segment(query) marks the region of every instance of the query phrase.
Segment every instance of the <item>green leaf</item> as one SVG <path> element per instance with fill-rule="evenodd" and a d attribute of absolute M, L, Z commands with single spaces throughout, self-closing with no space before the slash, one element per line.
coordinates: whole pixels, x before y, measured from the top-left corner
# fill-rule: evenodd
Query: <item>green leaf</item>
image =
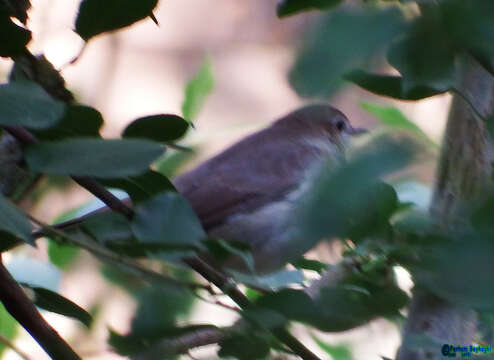
<path fill-rule="evenodd" d="M 336 169 L 334 162 L 328 162 L 316 179 L 312 188 L 304 197 L 296 209 L 296 214 L 293 221 L 297 232 L 290 240 L 295 248 L 306 250 L 311 248 L 323 238 L 329 239 L 335 237 L 345 238 L 350 236 L 354 241 L 366 236 L 376 235 L 387 228 L 391 216 L 399 207 L 396 193 L 391 186 L 378 181 L 378 178 L 403 168 L 414 158 L 415 144 L 401 140 L 384 137 L 380 137 L 361 149 L 344 165 Z"/>
<path fill-rule="evenodd" d="M 269 355 L 270 347 L 265 337 L 252 333 L 248 335 L 243 334 L 239 335 L 235 335 L 220 343 L 220 349 L 218 352 L 218 356 L 223 357 L 233 357 L 240 360 L 245 360 L 262 359 Z"/>
<path fill-rule="evenodd" d="M 126 128 L 122 134 L 122 137 L 131 138 L 145 138 L 160 142 L 167 142 L 176 140 L 184 136 L 189 126 L 189 123 L 179 116 L 170 114 L 163 114 L 159 115 L 154 115 L 140 118 L 135 120 L 130 124 Z"/>
<path fill-rule="evenodd" d="M 375 115 L 381 123 L 389 128 L 396 130 L 403 130 L 411 133 L 422 139 L 431 145 L 436 146 L 430 139 L 418 126 L 403 115 L 403 113 L 394 107 L 382 106 L 375 104 L 363 102 L 360 102 L 360 106 L 365 110 L 371 114 Z"/>
<path fill-rule="evenodd" d="M 0 8 L 0 57 L 11 57 L 19 54 L 23 52 L 26 46 L 31 39 L 31 32 L 19 26 L 15 25 L 9 17 L 9 16 L 13 15 L 8 13 L 5 9 Z"/>
<path fill-rule="evenodd" d="M 366 90 L 381 96 L 385 96 L 401 100 L 418 100 L 443 93 L 444 92 L 424 86 L 417 86 L 405 92 L 403 85 L 403 78 L 399 76 L 381 75 L 369 73 L 361 70 L 354 70 L 344 75 L 344 79 L 348 81 L 352 82 Z"/>
<path fill-rule="evenodd" d="M 293 266 L 299 269 L 309 270 L 321 273 L 326 270 L 330 269 L 330 265 L 319 261 L 302 257 L 296 261 L 292 263 Z"/>
<path fill-rule="evenodd" d="M 182 106 L 182 115 L 188 122 L 192 122 L 195 119 L 203 105 L 208 95 L 210 94 L 214 87 L 214 80 L 211 68 L 211 60 L 207 57 L 203 62 L 198 72 L 187 84 L 185 90 L 185 97 Z"/>
<path fill-rule="evenodd" d="M 191 151 L 178 151 L 173 149 L 166 152 L 166 154 L 157 160 L 154 165 L 157 171 L 165 176 L 169 178 L 173 178 L 177 173 L 182 166 L 193 158 L 196 154 L 195 148 Z"/>
<path fill-rule="evenodd" d="M 22 212 L 14 205 L 2 195 L 0 193 L 0 214 L 2 214 L 0 217 L 0 229 L 17 237 L 30 244 L 34 245 L 34 241 L 31 235 L 33 228 L 26 215 Z"/>
<path fill-rule="evenodd" d="M 340 4 L 343 0 L 281 0 L 277 6 L 277 14 L 279 18 L 288 16 L 304 11 L 317 9 L 322 10 L 330 8 Z"/>
<path fill-rule="evenodd" d="M 0 304 L 0 331 L 1 335 L 12 342 L 18 334 L 19 327 L 17 321 L 10 315 L 2 304 Z M 4 351 L 10 348 L 2 342 L 0 344 L 0 356 L 3 355 Z"/>
<path fill-rule="evenodd" d="M 75 25 L 75 31 L 86 41 L 95 36 L 104 32 L 116 30 L 130 25 L 151 15 L 159 0 L 106 0 L 102 2 L 99 0 L 83 0 L 80 5 Z"/>
<path fill-rule="evenodd" d="M 176 189 L 168 178 L 152 170 L 147 170 L 146 172 L 138 176 L 114 179 L 99 179 L 100 182 L 106 186 L 124 190 L 131 198 L 133 203 L 136 204 L 149 198 L 161 192 L 168 191 L 176 191 Z"/>
<path fill-rule="evenodd" d="M 492 239 L 492 232 L 480 232 L 451 233 L 448 237 L 429 234 L 422 239 L 422 246 L 418 247 L 413 256 L 418 260 L 408 267 L 413 277 L 414 283 L 425 288 L 434 294 L 449 301 L 449 302 L 470 308 L 493 311 L 494 307 L 494 291 L 492 287 L 479 284 L 492 284 L 494 280 L 494 265 L 492 261 L 492 255 L 494 251 L 494 243 Z"/>
<path fill-rule="evenodd" d="M 50 262 L 59 268 L 65 270 L 73 263 L 77 256 L 80 252 L 79 249 L 71 245 L 60 244 L 52 240 L 50 240 L 48 244 L 48 248 L 47 252 L 50 259 Z"/>
<path fill-rule="evenodd" d="M 53 291 L 23 283 L 22 285 L 33 290 L 35 294 L 34 304 L 43 309 L 59 314 L 76 319 L 83 323 L 85 326 L 90 327 L 92 320 L 90 314 L 73 302 Z"/>
<path fill-rule="evenodd" d="M 352 353 L 347 345 L 331 345 L 323 341 L 312 333 L 312 337 L 319 347 L 323 350 L 329 355 L 330 355 L 333 360 L 353 360 Z"/>
<path fill-rule="evenodd" d="M 92 176 L 104 178 L 114 178 L 139 175 L 146 171 L 152 162 L 163 153 L 164 149 L 161 145 L 150 141 L 142 140 L 108 140 L 84 138 L 51 142 L 45 142 L 28 146 L 25 152 L 26 160 L 30 168 L 35 171 L 53 174 L 83 176 Z"/>
<path fill-rule="evenodd" d="M 441 21 L 436 11 L 428 11 L 420 18 L 413 23 L 412 28 L 408 35 L 391 46 L 388 53 L 388 61 L 393 66 L 403 75 L 402 92 L 406 95 L 411 93 L 423 91 L 424 87 L 439 92 L 444 92 L 449 90 L 456 84 L 456 72 L 455 61 L 456 51 L 453 45 L 450 41 L 449 36 L 441 25 Z"/>
<path fill-rule="evenodd" d="M 135 215 L 132 221 L 132 228 L 136 237 L 140 242 L 148 244 L 161 244 L 188 247 L 197 247 L 206 236 L 200 222 L 189 203 L 179 194 L 170 192 L 166 192 L 157 195 L 152 198 L 142 202 L 135 207 Z"/>
<path fill-rule="evenodd" d="M 4 0 L 3 3 L 0 3 L 0 10 L 6 10 L 8 15 L 16 18 L 24 24 L 26 24 L 28 18 L 27 13 L 31 5 L 29 0 Z"/>
<path fill-rule="evenodd" d="M 290 73 L 290 83 L 300 96 L 330 96 L 340 85 L 342 75 L 350 69 L 357 67 L 377 51 L 385 46 L 395 37 L 404 31 L 405 23 L 400 11 L 395 8 L 389 8 L 385 10 L 374 10 L 370 8 L 364 11 L 338 10 L 327 16 L 317 25 L 302 48 Z"/>
<path fill-rule="evenodd" d="M 55 126 L 45 129 L 34 131 L 39 140 L 52 141 L 76 137 L 100 137 L 99 131 L 104 122 L 101 114 L 95 109 L 87 106 L 76 104 L 72 104 L 67 106 L 64 116 L 61 119 Z"/>
<path fill-rule="evenodd" d="M 41 86 L 32 82 L 22 81 L 0 85 L 0 124 L 10 126 L 22 126 L 27 128 L 38 129 L 46 128 L 51 126 L 58 122 L 63 117 L 65 110 L 65 104 L 51 98 L 44 90 Z"/>
<path fill-rule="evenodd" d="M 125 243 L 134 237 L 130 227 L 130 224 L 127 218 L 121 214 L 113 212 L 101 212 L 93 215 L 84 220 L 83 226 L 92 236 L 96 240 L 103 245 L 107 245 L 108 243 L 121 241 Z"/>
<path fill-rule="evenodd" d="M 494 37 L 494 4 L 492 1 L 478 0 L 471 0 L 467 1 L 459 0 L 440 1 L 440 10 L 446 33 L 455 43 L 459 48 L 467 49 L 474 52 L 489 56 L 494 55 L 494 44 L 492 40 Z"/>

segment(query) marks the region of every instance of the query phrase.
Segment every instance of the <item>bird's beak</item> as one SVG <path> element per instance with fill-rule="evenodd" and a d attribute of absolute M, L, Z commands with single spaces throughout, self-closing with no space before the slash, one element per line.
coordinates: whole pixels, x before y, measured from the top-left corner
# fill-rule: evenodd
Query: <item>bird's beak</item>
<path fill-rule="evenodd" d="M 353 136 L 357 136 L 363 134 L 368 133 L 368 130 L 364 128 L 359 128 L 351 127 L 348 131 L 349 134 Z"/>

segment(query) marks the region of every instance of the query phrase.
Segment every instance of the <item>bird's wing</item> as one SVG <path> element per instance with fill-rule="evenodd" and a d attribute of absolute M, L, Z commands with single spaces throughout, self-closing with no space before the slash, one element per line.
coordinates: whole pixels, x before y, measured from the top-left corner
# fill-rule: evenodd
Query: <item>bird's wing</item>
<path fill-rule="evenodd" d="M 202 164 L 196 168 L 176 178 L 174 183 L 178 191 L 188 199 L 206 229 L 218 224 L 230 215 L 243 212 L 251 212 L 263 204 L 281 197 L 289 191 L 297 187 L 314 157 L 321 156 L 318 148 L 306 142 L 297 141 L 296 137 L 274 135 L 271 127 L 247 138 Z"/>

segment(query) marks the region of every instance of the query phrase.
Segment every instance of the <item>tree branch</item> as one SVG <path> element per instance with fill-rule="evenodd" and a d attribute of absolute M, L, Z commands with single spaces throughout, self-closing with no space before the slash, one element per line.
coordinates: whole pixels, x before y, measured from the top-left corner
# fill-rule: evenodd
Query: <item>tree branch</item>
<path fill-rule="evenodd" d="M 493 145 L 484 123 L 474 112 L 478 111 L 485 119 L 494 113 L 494 80 L 484 68 L 470 58 L 462 64 L 462 78 L 459 90 L 468 101 L 457 95 L 454 96 L 443 141 L 438 167 L 435 191 L 432 199 L 430 212 L 440 226 L 451 231 L 466 226 L 468 206 L 491 182 L 493 153 Z M 407 324 L 404 330 L 402 345 L 397 356 L 397 360 L 413 360 L 420 359 L 443 360 L 439 347 L 433 351 L 419 346 L 412 347 L 413 338 L 418 335 L 426 335 L 443 343 L 465 345 L 472 344 L 476 329 L 476 315 L 474 311 L 448 302 L 447 299 L 441 299 L 421 289 L 415 288 Z"/>
<path fill-rule="evenodd" d="M 33 337 L 47 353 L 52 359 L 59 360 L 82 360 L 63 339 L 43 318 L 34 305 L 17 282 L 11 276 L 0 261 L 0 300 L 4 305 L 6 309 Z"/>

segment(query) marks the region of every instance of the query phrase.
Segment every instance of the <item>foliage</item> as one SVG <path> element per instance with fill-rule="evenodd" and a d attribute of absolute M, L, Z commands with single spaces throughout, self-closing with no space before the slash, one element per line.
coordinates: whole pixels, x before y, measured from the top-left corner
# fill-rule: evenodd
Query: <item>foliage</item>
<path fill-rule="evenodd" d="M 210 59 L 206 58 L 199 70 L 186 86 L 182 114 L 154 114 L 136 119 L 127 126 L 119 139 L 103 139 L 99 131 L 104 121 L 99 110 L 58 98 L 52 87 L 37 78 L 10 81 L 0 86 L 0 125 L 23 141 L 25 163 L 30 170 L 41 175 L 54 174 L 71 177 L 116 208 L 117 212 L 93 214 L 82 219 L 78 227 L 55 228 L 32 219 L 10 199 L 0 195 L 0 229 L 6 250 L 21 240 L 34 245 L 34 230 L 52 236 L 49 251 L 50 261 L 66 270 L 74 260 L 75 248 L 84 248 L 106 262 L 102 276 L 131 294 L 139 305 L 128 334 L 122 335 L 112 331 L 109 342 L 120 354 L 133 355 L 164 339 L 174 339 L 189 332 L 217 328 L 211 324 L 183 326 L 179 318 L 187 315 L 193 300 L 205 298 L 198 292 L 206 287 L 193 282 L 190 273 L 177 265 L 177 260 L 197 255 L 204 257 L 239 255 L 248 263 L 251 259 L 249 250 L 209 238 L 189 203 L 176 190 L 167 176 L 176 169 L 176 160 L 164 151 L 184 137 L 214 86 Z M 416 162 L 423 148 L 432 143 L 422 131 L 395 108 L 363 102 L 362 107 L 375 116 L 392 131 L 368 138 L 340 168 L 324 167 L 316 178 L 313 188 L 296 207 L 296 232 L 291 245 L 302 253 L 324 239 L 341 238 L 348 245 L 343 257 L 358 265 L 335 282 L 322 288 L 318 297 L 311 297 L 300 287 L 311 284 L 306 269 L 318 272 L 331 268 L 326 264 L 304 258 L 292 262 L 296 269 L 263 276 L 229 272 L 235 281 L 258 291 L 251 304 L 239 313 L 245 321 L 243 328 L 223 330 L 229 335 L 219 343 L 218 356 L 251 359 L 268 357 L 271 351 L 289 351 L 276 335 L 293 320 L 325 332 L 340 332 L 366 324 L 377 317 L 396 318 L 407 304 L 408 296 L 397 284 L 392 272 L 394 266 L 403 266 L 412 273 L 416 284 L 449 301 L 489 313 L 494 303 L 494 294 L 488 285 L 493 281 L 493 197 L 487 195 L 481 203 L 472 203 L 472 212 L 464 216 L 471 227 L 465 232 L 447 233 L 438 231 L 406 204 L 401 203 L 395 187 L 384 181 Z M 494 56 L 494 3 L 482 0 L 396 1 L 371 1 L 349 7 L 341 0 L 281 0 L 276 13 L 281 18 L 315 9 L 325 12 L 302 45 L 289 76 L 290 84 L 303 97 L 330 97 L 345 80 L 376 94 L 400 100 L 417 100 L 458 89 L 458 65 L 465 54 L 481 60 Z M 136 1 L 82 0 L 75 22 L 75 31 L 87 42 L 104 33 L 121 29 L 153 15 L 158 0 Z M 30 31 L 13 23 L 12 16 L 25 23 L 30 2 L 19 2 L 15 8 L 10 1 L 0 0 L 0 56 L 18 60 L 29 53 L 26 47 L 32 37 Z M 35 305 L 74 318 L 89 326 L 92 318 L 84 309 L 50 290 L 31 286 L 36 295 Z M 375 74 L 367 65 L 371 59 L 386 60 L 400 75 Z M 330 346 L 318 340 L 318 344 L 335 359 L 350 359 L 352 354 L 344 347 Z M 130 198 L 134 208 L 130 217 L 127 206 L 107 193 L 104 187 L 122 189 Z M 7 320 L 0 327 L 1 334 L 10 338 L 14 336 L 11 321 Z M 153 264 L 158 272 L 145 268 L 135 258 Z M 230 295 L 230 284 L 220 291 Z M 216 301 L 218 295 L 211 290 L 209 296 Z M 2 308 L 1 318 L 8 317 Z"/>

